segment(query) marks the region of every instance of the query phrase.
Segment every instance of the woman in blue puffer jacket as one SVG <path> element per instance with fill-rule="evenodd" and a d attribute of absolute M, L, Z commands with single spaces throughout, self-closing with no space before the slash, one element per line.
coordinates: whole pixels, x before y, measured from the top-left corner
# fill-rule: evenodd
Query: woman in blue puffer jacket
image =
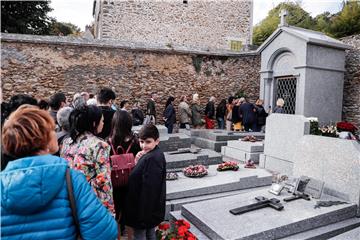
<path fill-rule="evenodd" d="M 82 173 L 70 169 L 70 171 L 76 208 L 76 215 L 80 226 L 75 225 L 70 204 L 65 177 L 68 166 L 67 161 L 59 157 L 50 155 L 58 151 L 57 140 L 55 130 L 55 124 L 49 113 L 36 107 L 28 105 L 23 105 L 17 111 L 13 112 L 3 126 L 2 141 L 4 151 L 15 159 L 7 164 L 5 170 L 0 173 L 1 179 L 1 239 L 76 239 L 78 229 L 82 239 L 117 239 L 117 223 L 108 211 L 99 201 Z"/>

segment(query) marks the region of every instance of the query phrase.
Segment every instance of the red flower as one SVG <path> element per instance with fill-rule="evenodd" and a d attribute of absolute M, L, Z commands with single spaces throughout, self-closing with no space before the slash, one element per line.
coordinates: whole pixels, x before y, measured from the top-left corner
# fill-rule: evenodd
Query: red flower
<path fill-rule="evenodd" d="M 187 230 L 186 226 L 181 226 L 178 228 L 178 232 L 179 236 L 183 236 L 182 237 L 186 235 L 184 234 L 188 231 Z"/>
<path fill-rule="evenodd" d="M 165 231 L 170 228 L 170 225 L 166 223 L 162 224 L 161 224 L 157 227 L 161 230 L 164 230 Z"/>
<path fill-rule="evenodd" d="M 345 131 L 354 132 L 359 129 L 353 124 L 348 122 L 338 122 L 336 125 L 337 129 L 341 131 Z"/>

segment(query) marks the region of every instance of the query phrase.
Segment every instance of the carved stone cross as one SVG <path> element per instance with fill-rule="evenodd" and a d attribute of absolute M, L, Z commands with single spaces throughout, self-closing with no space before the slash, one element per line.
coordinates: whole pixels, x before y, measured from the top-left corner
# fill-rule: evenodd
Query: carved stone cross
<path fill-rule="evenodd" d="M 287 21 L 286 23 L 286 18 L 284 18 L 288 15 L 288 11 L 286 9 L 282 9 L 279 16 L 280 16 L 280 22 L 279 27 L 286 26 L 288 26 Z"/>
<path fill-rule="evenodd" d="M 283 206 L 278 199 L 274 198 L 268 199 L 264 197 L 260 196 L 255 198 L 257 202 L 252 204 L 251 204 L 241 207 L 233 209 L 230 210 L 230 214 L 231 212 L 233 215 L 237 215 L 245 213 L 251 211 L 263 208 L 270 207 L 274 209 L 279 211 L 283 209 L 284 208 Z"/>

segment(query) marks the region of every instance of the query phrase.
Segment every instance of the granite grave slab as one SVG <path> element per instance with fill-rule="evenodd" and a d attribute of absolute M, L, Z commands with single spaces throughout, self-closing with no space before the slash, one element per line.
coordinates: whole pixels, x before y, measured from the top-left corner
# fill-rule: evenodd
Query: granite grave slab
<path fill-rule="evenodd" d="M 167 166 L 166 164 L 167 169 L 173 169 L 182 171 L 181 170 L 181 169 L 190 165 L 202 164 L 207 166 L 210 165 L 222 163 L 222 155 L 214 151 L 207 149 L 202 149 L 197 153 L 189 153 L 173 154 L 169 154 L 169 152 L 164 153 L 166 161 Z"/>
<path fill-rule="evenodd" d="M 241 162 L 242 163 L 244 163 L 249 160 L 253 161 L 255 163 L 259 163 L 259 157 L 260 155 L 263 151 L 264 145 L 263 141 L 255 142 L 246 142 L 239 140 L 232 140 L 227 142 L 227 146 L 222 146 L 221 151 L 222 155 L 232 158 Z"/>
<path fill-rule="evenodd" d="M 189 197 L 199 196 L 217 193 L 257 187 L 271 185 L 272 175 L 267 171 L 263 169 L 247 169 L 241 168 L 237 171 L 230 171 L 218 172 L 216 169 L 218 165 L 210 165 L 208 169 L 209 174 L 207 176 L 200 178 L 192 178 L 186 177 L 180 172 L 178 180 L 172 181 L 167 181 L 167 192 L 166 199 L 171 200 Z"/>
<path fill-rule="evenodd" d="M 281 212 L 270 208 L 260 209 L 240 215 L 233 215 L 228 211 L 232 209 L 250 204 L 255 202 L 254 198 L 257 196 L 263 196 L 269 198 L 274 197 L 266 190 L 259 190 L 242 194 L 199 202 L 183 205 L 181 211 L 182 216 L 186 218 L 210 239 L 277 239 L 315 228 L 338 222 L 355 217 L 357 205 L 351 203 L 320 208 L 314 208 L 316 201 L 312 200 L 308 201 L 300 200 L 285 203 L 282 201 L 284 208 Z M 323 196 L 322 200 L 337 200 L 339 199 L 331 196 Z M 276 197 L 281 200 L 286 197 L 291 196 L 287 192 Z"/>
<path fill-rule="evenodd" d="M 175 133 L 173 134 L 164 134 L 160 135 L 160 141 L 159 145 L 160 149 L 164 152 L 175 151 L 181 148 L 190 148 L 191 146 L 191 137 L 182 133 Z"/>

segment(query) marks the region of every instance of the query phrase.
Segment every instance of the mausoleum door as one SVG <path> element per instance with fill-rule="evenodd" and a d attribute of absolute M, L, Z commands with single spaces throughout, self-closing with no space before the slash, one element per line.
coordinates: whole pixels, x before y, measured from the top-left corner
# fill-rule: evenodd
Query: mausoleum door
<path fill-rule="evenodd" d="M 297 78 L 293 76 L 283 76 L 279 77 L 275 77 L 275 94 L 276 98 L 274 100 L 275 102 L 274 107 L 276 104 L 276 100 L 279 98 L 283 98 L 285 103 L 283 108 L 286 114 L 295 114 L 296 100 L 296 96 Z"/>

